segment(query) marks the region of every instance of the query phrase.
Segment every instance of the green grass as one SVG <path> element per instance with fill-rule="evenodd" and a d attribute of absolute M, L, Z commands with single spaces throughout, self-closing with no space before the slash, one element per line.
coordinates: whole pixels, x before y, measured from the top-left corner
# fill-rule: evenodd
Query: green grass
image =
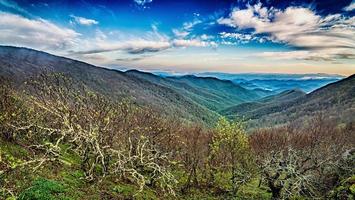
<path fill-rule="evenodd" d="M 139 189 L 135 186 L 128 184 L 119 184 L 115 186 L 114 185 L 113 191 L 120 197 L 124 199 L 128 199 L 147 200 L 157 200 L 158 198 L 156 194 L 153 190 L 149 189 L 146 189 L 140 192 L 139 193 Z"/>
<path fill-rule="evenodd" d="M 244 185 L 240 188 L 237 194 L 238 198 L 236 199 L 253 199 L 266 200 L 271 199 L 271 193 L 267 191 L 268 188 L 262 185 L 259 188 L 259 179 L 253 179 L 251 182 Z"/>
<path fill-rule="evenodd" d="M 42 178 L 38 178 L 40 179 L 35 180 L 30 187 L 25 190 L 20 194 L 18 199 L 21 200 L 70 200 L 73 199 L 67 196 L 66 195 L 66 187 L 65 187 L 60 183 L 55 181 L 49 180 Z"/>

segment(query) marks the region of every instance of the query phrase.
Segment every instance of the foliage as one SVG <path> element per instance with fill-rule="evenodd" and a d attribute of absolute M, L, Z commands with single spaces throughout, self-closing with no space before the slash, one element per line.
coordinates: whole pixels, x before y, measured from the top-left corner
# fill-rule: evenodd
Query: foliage
<path fill-rule="evenodd" d="M 158 199 L 156 195 L 153 191 L 148 190 L 144 190 L 139 193 L 136 192 L 140 189 L 131 185 L 125 184 L 119 184 L 121 185 L 116 185 L 113 189 L 114 192 L 119 194 L 123 199 L 131 199 L 133 198 L 139 200 L 154 200 Z"/>
<path fill-rule="evenodd" d="M 227 120 L 226 118 L 222 117 L 217 124 L 215 133 L 212 140 L 211 147 L 211 153 L 210 158 L 213 163 L 211 166 L 212 170 L 216 171 L 231 172 L 232 193 L 236 194 L 240 186 L 248 182 L 252 177 L 253 170 L 252 161 L 252 157 L 247 136 L 244 131 L 243 124 L 241 121 L 237 121 L 233 122 Z"/>
<path fill-rule="evenodd" d="M 355 197 L 355 175 L 352 176 L 342 181 L 340 185 L 330 192 L 329 197 L 329 199 L 354 199 Z"/>
<path fill-rule="evenodd" d="M 41 178 L 33 182 L 32 186 L 24 191 L 20 194 L 18 199 L 21 200 L 68 200 L 71 198 L 66 197 L 65 194 L 66 190 L 64 186 L 59 183 L 55 181 L 48 180 Z"/>

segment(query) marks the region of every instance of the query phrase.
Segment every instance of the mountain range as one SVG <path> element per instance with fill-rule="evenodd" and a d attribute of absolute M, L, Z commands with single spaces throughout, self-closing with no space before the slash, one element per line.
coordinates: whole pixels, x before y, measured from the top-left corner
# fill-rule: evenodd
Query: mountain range
<path fill-rule="evenodd" d="M 240 77 L 234 76 L 227 78 L 219 78 L 212 74 L 180 75 L 176 76 L 150 73 L 136 70 L 120 71 L 99 67 L 82 62 L 31 49 L 6 46 L 0 46 L 0 76 L 10 78 L 17 85 L 24 83 L 27 79 L 40 73 L 57 72 L 66 74 L 72 78 L 83 83 L 92 90 L 115 99 L 129 98 L 139 105 L 151 107 L 167 115 L 174 115 L 187 121 L 200 122 L 211 126 L 222 115 L 232 118 L 243 116 L 248 119 L 251 126 L 270 126 L 274 124 L 282 124 L 297 119 L 308 118 L 318 111 L 327 112 L 330 116 L 344 120 L 352 119 L 351 115 L 354 111 L 355 81 L 354 75 L 339 81 L 342 76 L 321 74 L 313 75 L 279 75 L 277 79 L 274 75 L 263 75 L 265 81 L 285 81 L 290 83 L 287 87 L 276 86 L 270 89 L 268 84 L 260 79 L 252 79 L 249 74 L 245 76 L 242 83 Z M 308 88 L 303 91 L 297 88 Z M 293 78 L 294 82 L 290 82 L 289 78 Z M 325 84 L 329 84 L 321 88 L 318 87 Z M 306 76 L 319 78 L 304 78 Z M 315 87 L 320 88 L 313 91 Z M 265 76 L 270 76 L 267 80 Z M 318 80 L 318 85 L 314 83 Z"/>
<path fill-rule="evenodd" d="M 173 114 L 189 121 L 197 121 L 209 124 L 215 121 L 219 116 L 219 111 L 233 105 L 258 99 L 266 95 L 260 91 L 248 90 L 228 80 L 220 80 L 216 78 L 190 76 L 176 77 L 163 77 L 148 73 L 132 70 L 124 72 L 95 66 L 82 62 L 30 49 L 6 46 L 0 46 L 0 75 L 4 77 L 10 77 L 15 83 L 20 84 L 30 77 L 40 73 L 54 72 L 58 72 L 66 74 L 72 78 L 83 83 L 92 90 L 114 98 L 130 98 L 135 102 L 142 105 L 152 107 L 161 111 L 166 114 Z"/>
<path fill-rule="evenodd" d="M 285 124 L 291 122 L 298 122 L 303 123 L 320 113 L 338 123 L 348 123 L 354 121 L 355 105 L 355 75 L 353 75 L 334 83 L 329 84 L 314 91 L 308 94 L 301 91 L 293 90 L 283 92 L 277 95 L 267 97 L 254 102 L 241 104 L 225 109 L 222 113 L 232 118 L 238 117 L 242 116 L 249 120 L 249 126 L 254 127 L 272 127 L 272 126 Z"/>
<path fill-rule="evenodd" d="M 277 74 L 273 73 L 269 74 L 261 73 L 244 73 L 236 74 L 216 72 L 205 72 L 203 73 L 194 73 L 193 75 L 200 77 L 214 77 L 223 80 L 229 80 L 247 89 L 266 90 L 270 93 L 276 94 L 286 90 L 299 89 L 307 93 L 311 92 L 317 89 L 330 83 L 335 82 L 346 77 L 340 75 L 334 74 L 325 74 L 321 73 L 313 74 Z M 183 76 L 182 74 L 176 73 L 159 72 L 155 72 L 155 74 L 165 77 L 172 76 Z"/>

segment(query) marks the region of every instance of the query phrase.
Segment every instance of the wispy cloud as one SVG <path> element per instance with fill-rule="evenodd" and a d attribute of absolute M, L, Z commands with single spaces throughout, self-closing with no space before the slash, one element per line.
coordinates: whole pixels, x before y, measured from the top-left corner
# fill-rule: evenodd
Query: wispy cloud
<path fill-rule="evenodd" d="M 131 62 L 140 61 L 148 57 L 146 56 L 142 56 L 140 57 L 135 57 L 121 58 L 117 58 L 116 61 L 125 62 Z"/>
<path fill-rule="evenodd" d="M 69 16 L 73 19 L 75 23 L 86 26 L 96 25 L 100 23 L 99 22 L 93 19 L 90 19 L 86 18 L 73 15 L 71 15 Z"/>
<path fill-rule="evenodd" d="M 137 5 L 144 9 L 147 8 L 148 8 L 147 5 L 148 4 L 153 2 L 153 0 L 133 0 Z"/>
<path fill-rule="evenodd" d="M 148 3 L 150 3 L 154 0 L 134 0 L 134 2 L 140 5 L 144 5 Z"/>
<path fill-rule="evenodd" d="M 165 41 L 150 41 L 142 39 L 136 39 L 138 40 L 125 41 L 127 42 L 119 41 L 107 41 L 99 44 L 91 49 L 82 51 L 74 51 L 71 53 L 78 54 L 92 54 L 108 52 L 117 51 L 122 51 L 126 52 L 130 54 L 139 54 L 157 52 L 170 48 L 170 43 Z"/>
<path fill-rule="evenodd" d="M 104 32 L 97 28 L 94 37 L 88 37 L 79 33 L 72 29 L 59 26 L 50 21 L 39 18 L 33 19 L 10 13 L 4 12 L 0 12 L 0 44 L 20 46 L 24 46 L 44 50 L 54 50 L 68 53 L 79 58 L 95 60 L 104 60 L 105 56 L 103 53 L 118 52 L 129 54 L 149 54 L 175 48 L 200 47 L 217 46 L 214 42 L 205 41 L 209 37 L 185 39 L 179 38 L 172 38 L 164 34 L 160 33 L 157 26 L 152 26 L 152 30 L 147 32 L 134 35 L 127 33 L 119 32 L 111 34 Z M 75 16 L 72 15 L 76 22 L 86 26 L 99 23 L 93 20 Z"/>
<path fill-rule="evenodd" d="M 109 34 L 103 32 L 99 30 L 96 31 L 95 37 L 91 38 L 86 38 L 81 41 L 80 48 L 76 48 L 76 49 L 71 52 L 78 55 L 91 54 L 95 54 L 108 52 L 121 51 L 130 54 L 137 54 L 152 53 L 162 51 L 172 47 L 167 36 L 158 32 L 157 26 L 152 26 L 152 30 L 140 35 L 133 35 L 128 33 L 120 32 Z"/>
<path fill-rule="evenodd" d="M 190 33 L 190 32 L 185 30 L 173 29 L 172 31 L 177 38 L 183 38 L 187 37 Z"/>
<path fill-rule="evenodd" d="M 117 34 L 121 36 L 126 35 L 125 37 L 119 39 L 116 37 L 108 37 L 108 35 L 101 31 L 97 30 L 96 35 L 93 39 L 87 39 L 82 41 L 81 49 L 72 51 L 70 52 L 77 55 L 97 54 L 110 52 L 119 51 L 130 54 L 139 54 L 154 53 L 170 49 L 176 48 L 199 47 L 215 47 L 218 45 L 212 41 L 207 41 L 208 37 L 207 35 L 203 37 L 197 37 L 189 39 L 176 38 L 174 37 L 172 38 L 164 34 L 160 33 L 157 26 L 153 25 L 152 30 L 139 35 L 132 35 L 121 32 Z"/>
<path fill-rule="evenodd" d="M 180 38 L 185 38 L 190 35 L 190 34 L 193 30 L 195 26 L 202 23 L 203 21 L 197 18 L 196 18 L 191 21 L 183 23 L 182 27 L 180 28 L 178 28 L 172 29 L 173 34 L 174 32 L 175 37 Z"/>
<path fill-rule="evenodd" d="M 24 9 L 20 6 L 14 1 L 10 0 L 0 0 L 0 5 L 12 10 L 20 14 L 27 15 L 27 16 L 31 16 L 31 15 L 28 11 Z"/>
<path fill-rule="evenodd" d="M 285 43 L 291 46 L 305 50 L 315 54 L 315 59 L 324 59 L 329 57 L 334 58 L 347 58 L 355 56 L 355 38 L 354 29 L 355 17 L 346 17 L 339 14 L 324 16 L 317 15 L 316 13 L 308 8 L 298 7 L 289 7 L 284 10 L 263 7 L 261 3 L 243 9 L 234 9 L 228 18 L 220 18 L 217 23 L 234 27 L 238 30 L 254 29 L 253 34 L 260 35 L 267 34 L 272 41 Z M 317 57 L 322 55 L 322 58 Z"/>
<path fill-rule="evenodd" d="M 212 46 L 210 47 L 215 47 L 218 45 L 214 42 L 203 41 L 200 39 L 174 39 L 171 44 L 175 47 L 205 47 Z"/>
<path fill-rule="evenodd" d="M 311 50 L 313 51 L 305 50 L 286 51 L 274 52 L 267 52 L 257 53 L 253 55 L 255 56 L 265 58 L 273 60 L 301 60 L 320 61 L 331 61 L 333 62 L 337 60 L 335 59 L 355 59 L 355 57 L 354 52 L 351 51 L 347 49 L 329 49 L 331 50 L 323 49 L 320 49 L 316 50 Z"/>
<path fill-rule="evenodd" d="M 199 39 L 160 39 L 150 40 L 142 38 L 136 38 L 131 40 L 125 41 L 115 41 L 109 40 L 105 41 L 95 42 L 96 46 L 91 49 L 82 51 L 73 51 L 72 53 L 79 55 L 82 54 L 94 54 L 108 52 L 118 51 L 122 51 L 131 54 L 138 54 L 153 53 L 158 52 L 169 49 L 173 48 L 202 47 L 216 47 L 217 45 L 216 43 L 212 42 L 203 41 Z"/>
<path fill-rule="evenodd" d="M 344 11 L 351 11 L 355 10 L 355 1 L 352 1 L 349 5 L 343 8 Z"/>
<path fill-rule="evenodd" d="M 36 19 L 29 19 L 19 15 L 2 12 L 0 12 L 0 43 L 8 45 L 24 46 L 46 50 L 55 49 L 63 49 L 74 46 L 80 34 L 75 31 L 71 29 L 65 28 L 58 26 L 51 22 L 40 18 Z"/>
<path fill-rule="evenodd" d="M 222 32 L 219 34 L 222 39 L 228 39 L 228 40 L 224 42 L 231 42 L 244 43 L 248 43 L 252 41 L 255 41 L 261 43 L 265 42 L 267 39 L 267 37 L 260 37 L 250 34 L 234 33 Z M 231 40 L 233 41 L 228 41 Z"/>

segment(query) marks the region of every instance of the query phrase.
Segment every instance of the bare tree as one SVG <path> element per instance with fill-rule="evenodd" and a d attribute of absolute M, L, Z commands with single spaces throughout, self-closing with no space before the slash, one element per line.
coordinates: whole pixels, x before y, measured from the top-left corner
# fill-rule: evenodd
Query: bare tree
<path fill-rule="evenodd" d="M 337 129 L 335 125 L 325 119 L 322 115 L 318 115 L 311 121 L 310 125 L 303 127 L 303 129 L 295 129 L 291 126 L 283 127 L 277 129 L 259 130 L 251 136 L 251 144 L 257 156 L 260 168 L 262 179 L 271 190 L 274 199 L 286 199 L 297 196 L 306 196 L 316 198 L 324 195 L 332 186 L 328 187 L 326 183 L 334 182 L 328 179 L 333 176 L 333 172 L 337 172 L 337 166 L 343 152 L 353 145 L 348 141 L 349 137 L 341 130 Z"/>
<path fill-rule="evenodd" d="M 84 172 L 88 181 L 104 177 L 109 174 L 118 175 L 140 185 L 140 192 L 146 185 L 154 185 L 158 186 L 168 193 L 174 194 L 173 189 L 175 180 L 169 171 L 170 157 L 155 143 L 165 130 L 163 121 L 149 109 L 142 109 L 127 101 L 116 102 L 101 95 L 90 91 L 86 86 L 76 82 L 62 74 L 42 74 L 27 83 L 28 98 L 27 103 L 33 110 L 31 118 L 25 120 L 21 126 L 12 125 L 18 130 L 25 130 L 28 138 L 33 144 L 29 147 L 39 152 L 42 160 L 36 168 L 41 167 L 47 161 L 65 162 L 62 155 L 66 150 L 78 154 L 81 158 L 81 168 Z"/>

